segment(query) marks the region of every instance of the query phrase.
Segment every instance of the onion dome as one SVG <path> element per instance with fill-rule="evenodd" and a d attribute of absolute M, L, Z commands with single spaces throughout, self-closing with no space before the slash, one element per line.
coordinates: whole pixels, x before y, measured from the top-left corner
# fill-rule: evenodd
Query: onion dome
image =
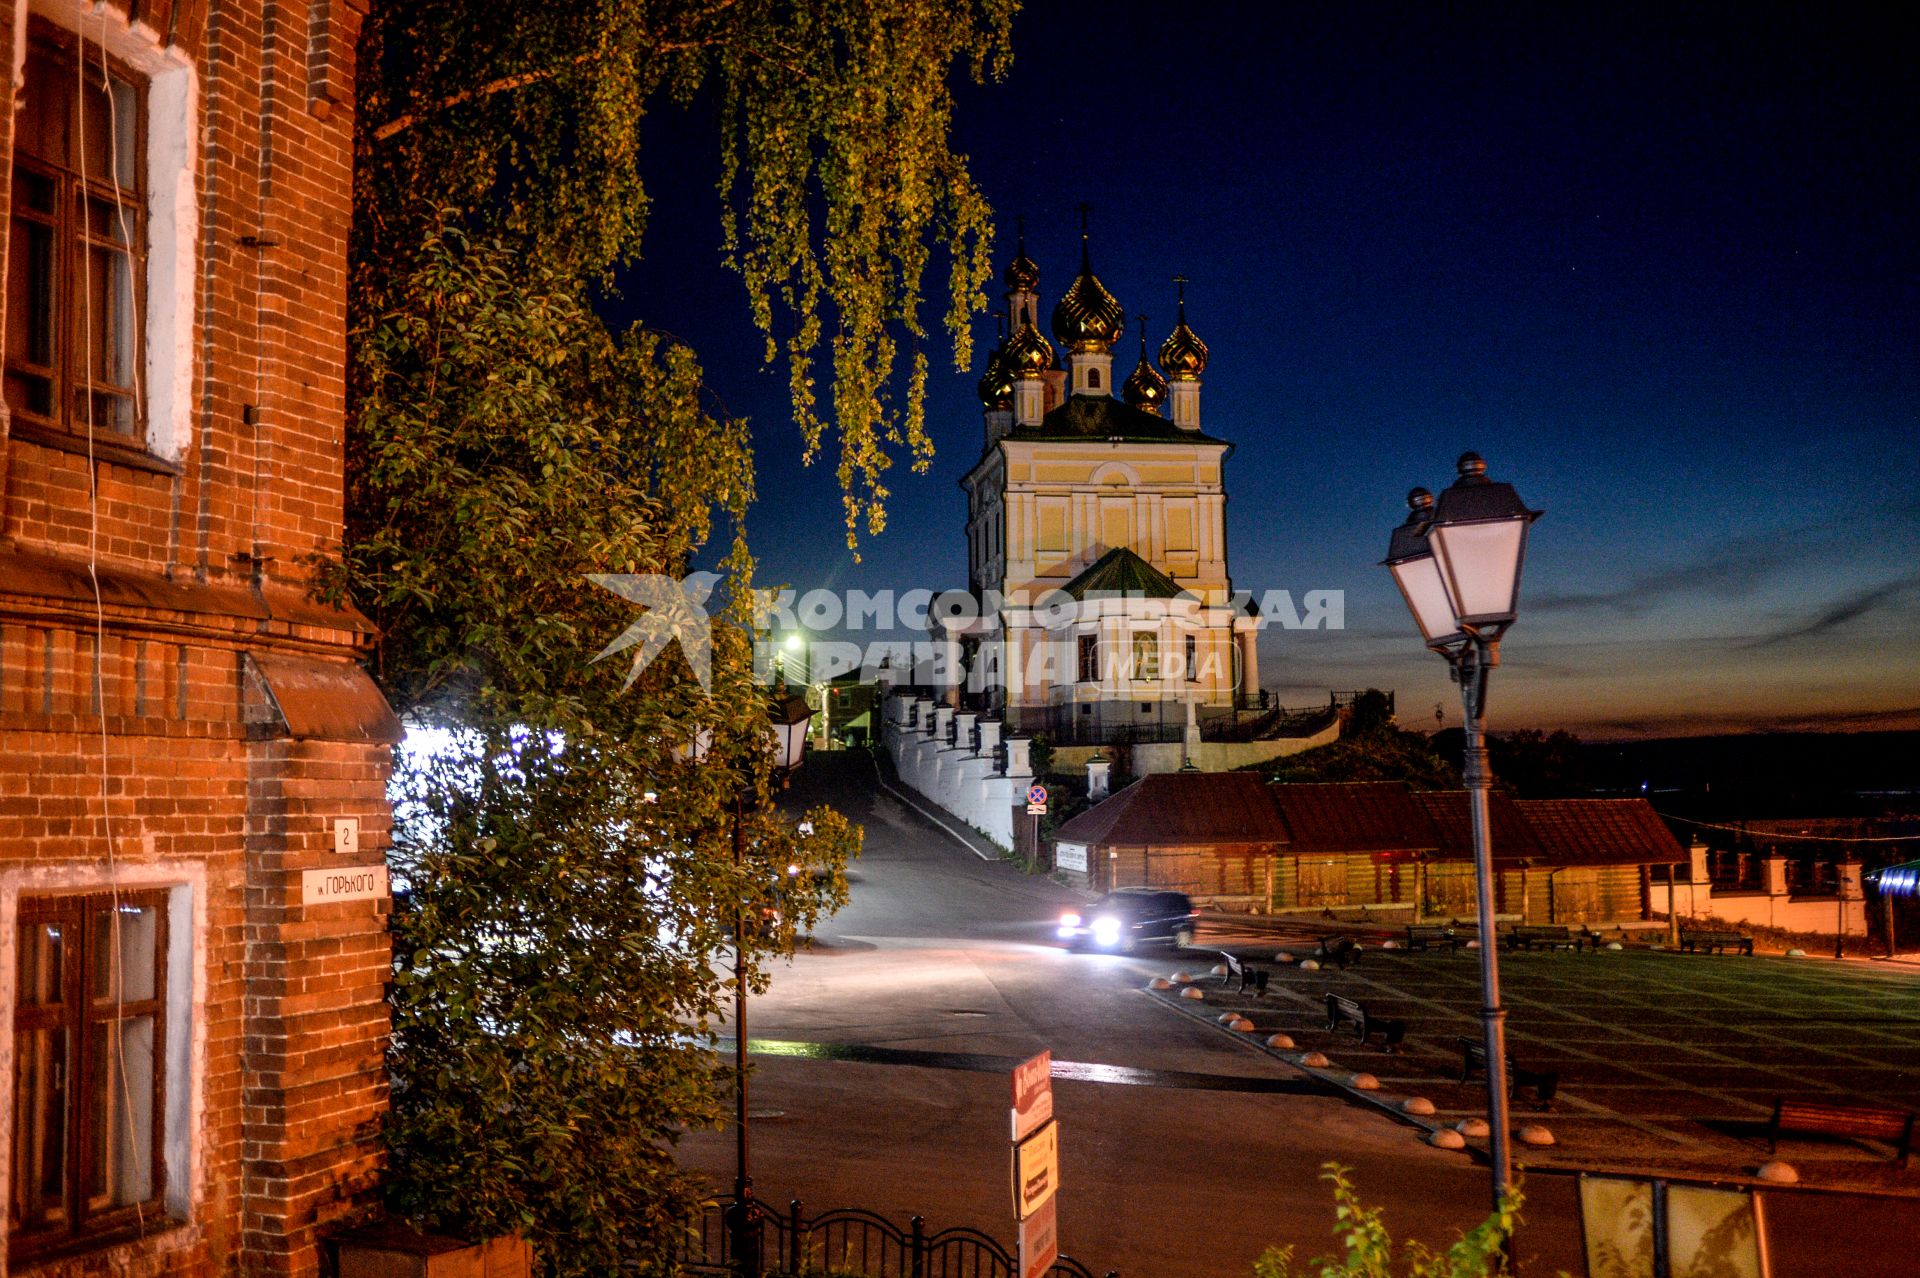
<path fill-rule="evenodd" d="M 977 385 L 983 408 L 987 411 L 1011 411 L 1014 405 L 1015 383 L 1013 370 L 1007 362 L 1004 347 L 997 347 L 989 354 L 984 374 Z"/>
<path fill-rule="evenodd" d="M 1138 363 L 1123 385 L 1122 398 L 1128 405 L 1157 415 L 1169 394 L 1168 382 L 1150 362 L 1147 355 L 1145 331 L 1145 315 L 1139 317 L 1140 327 L 1140 355 Z"/>
<path fill-rule="evenodd" d="M 1194 381 L 1199 379 L 1206 369 L 1209 357 L 1207 347 L 1187 325 L 1184 309 L 1184 280 L 1178 280 L 1180 295 L 1177 326 L 1161 347 L 1159 353 L 1159 361 L 1167 376 L 1174 381 Z"/>
<path fill-rule="evenodd" d="M 1003 275 L 1003 281 L 1008 291 L 1031 293 L 1036 292 L 1040 276 L 1038 267 L 1027 255 L 1024 240 L 1024 227 L 1022 223 L 1016 256 L 1007 266 Z"/>
<path fill-rule="evenodd" d="M 1049 371 L 1058 366 L 1054 350 L 1033 324 L 1030 308 L 1023 307 L 1020 324 L 1007 346 L 1005 362 L 1016 379 Z"/>
<path fill-rule="evenodd" d="M 1093 274 L 1087 247 L 1086 235 L 1083 230 L 1083 258 L 1080 273 L 1056 305 L 1052 317 L 1052 329 L 1055 337 L 1074 352 L 1093 352 L 1109 350 L 1124 335 L 1125 312 L 1118 302 Z"/>

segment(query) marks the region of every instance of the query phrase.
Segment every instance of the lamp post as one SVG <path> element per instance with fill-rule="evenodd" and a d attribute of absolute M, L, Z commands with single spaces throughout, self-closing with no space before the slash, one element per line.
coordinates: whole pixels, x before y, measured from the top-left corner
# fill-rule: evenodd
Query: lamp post
<path fill-rule="evenodd" d="M 726 1211 L 731 1255 L 740 1278 L 759 1278 L 763 1265 L 760 1224 L 763 1214 L 754 1196 L 751 1173 L 747 1059 L 748 1041 L 746 1021 L 748 986 L 744 947 L 746 936 L 746 901 L 736 897 L 734 913 L 734 956 L 733 969 L 736 1105 L 736 1175 L 732 1202 Z M 773 694 L 770 716 L 776 755 L 776 772 L 784 784 L 802 761 L 810 712 L 803 697 L 790 694 L 783 683 Z M 735 790 L 731 838 L 733 863 L 737 872 L 744 867 L 746 790 Z M 704 762 L 712 739 L 710 731 L 701 730 L 688 750 L 695 762 Z"/>
<path fill-rule="evenodd" d="M 1385 561 L 1428 647 L 1447 660 L 1462 697 L 1465 735 L 1463 778 L 1466 786 L 1475 863 L 1488 1095 L 1493 1201 L 1497 1212 L 1511 1190 L 1511 1159 L 1504 1022 L 1506 1013 L 1500 1004 L 1488 799 L 1491 778 L 1483 732 L 1489 670 L 1497 665 L 1499 640 L 1516 618 L 1517 598 L 1528 527 L 1541 513 L 1527 509 L 1511 486 L 1486 479 L 1484 460 L 1470 451 L 1459 458 L 1457 479 L 1436 501 L 1426 489 L 1414 488 L 1408 496 L 1409 517 L 1394 529 Z"/>

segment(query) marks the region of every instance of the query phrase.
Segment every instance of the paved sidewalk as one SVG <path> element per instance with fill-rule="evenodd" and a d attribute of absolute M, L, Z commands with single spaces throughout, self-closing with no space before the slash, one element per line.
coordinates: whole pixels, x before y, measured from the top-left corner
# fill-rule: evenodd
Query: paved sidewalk
<path fill-rule="evenodd" d="M 1920 973 L 1879 965 L 1604 950 L 1598 953 L 1502 953 L 1501 972 L 1511 1058 L 1530 1069 L 1559 1071 L 1559 1093 L 1546 1110 L 1523 1088 L 1514 1096 L 1514 1122 L 1547 1126 L 1556 1143 L 1543 1147 L 1515 1145 L 1516 1158 L 1532 1168 L 1601 1169 L 1737 1180 L 1749 1178 L 1769 1156 L 1763 1129 L 1776 1096 L 1920 1109 Z M 1239 1012 L 1256 1026 L 1241 1039 L 1392 1113 L 1412 1095 L 1431 1101 L 1435 1115 L 1399 1117 L 1430 1129 L 1486 1113 L 1484 1077 L 1461 1084 L 1458 1036 L 1479 1037 L 1480 974 L 1475 952 L 1415 953 L 1369 949 L 1351 969 L 1310 970 L 1274 959 L 1274 947 L 1236 942 L 1228 947 L 1266 966 L 1272 977 L 1265 997 L 1239 994 L 1210 973 L 1206 955 L 1188 955 L 1168 967 L 1189 974 L 1204 999 L 1181 998 L 1179 985 L 1155 996 L 1176 1010 L 1213 1023 L 1225 1011 Z M 1905 1172 L 1893 1167 L 1885 1146 L 1791 1137 L 1779 1149 L 1809 1187 L 1920 1197 L 1920 1158 Z M 1378 1015 L 1407 1021 L 1407 1042 L 1394 1054 L 1325 1029 L 1324 997 L 1330 991 L 1360 1001 Z M 1379 1090 L 1353 1090 L 1349 1080 L 1358 1071 L 1377 1077 Z M 1313 1070 L 1300 1063 L 1310 1050 L 1325 1054 L 1330 1066 Z M 1274 1032 L 1292 1037 L 1295 1050 L 1265 1047 Z"/>

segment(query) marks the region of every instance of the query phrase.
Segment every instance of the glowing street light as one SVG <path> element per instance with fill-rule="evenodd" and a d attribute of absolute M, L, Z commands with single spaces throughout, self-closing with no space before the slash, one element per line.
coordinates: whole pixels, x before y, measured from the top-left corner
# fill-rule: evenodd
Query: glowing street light
<path fill-rule="evenodd" d="M 1408 496 L 1410 514 L 1393 532 L 1385 560 L 1427 646 L 1447 660 L 1461 689 L 1465 723 L 1464 782 L 1467 789 L 1476 874 L 1494 1209 L 1500 1210 L 1511 1190 L 1511 1160 L 1504 1022 L 1505 1010 L 1500 1006 L 1488 800 L 1491 778 L 1483 732 L 1488 672 L 1497 664 L 1499 639 L 1514 621 L 1528 528 L 1541 512 L 1529 510 L 1510 485 L 1489 481 L 1482 457 L 1470 451 L 1458 459 L 1458 479 L 1435 500 L 1427 490 L 1415 487 Z"/>

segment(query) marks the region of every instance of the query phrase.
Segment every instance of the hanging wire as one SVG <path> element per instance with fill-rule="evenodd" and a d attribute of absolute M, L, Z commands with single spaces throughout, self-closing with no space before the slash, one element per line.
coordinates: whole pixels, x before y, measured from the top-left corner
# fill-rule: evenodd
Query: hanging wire
<path fill-rule="evenodd" d="M 1753 830 L 1749 826 L 1701 821 L 1655 810 L 1664 819 L 1678 822 L 1699 828 L 1739 833 L 1761 840 L 1777 840 L 1865 844 L 1884 843 L 1920 842 L 1920 834 L 1881 836 L 1850 836 L 1795 833 Z"/>
<path fill-rule="evenodd" d="M 105 616 L 98 574 L 99 507 L 98 466 L 95 455 L 93 312 L 90 182 L 86 136 L 86 41 L 84 31 L 77 33 L 75 108 L 80 181 L 77 241 L 82 261 L 82 343 L 88 473 L 88 573 L 94 600 L 95 625 L 92 685 L 100 742 L 100 799 L 109 878 L 108 973 L 115 1011 L 108 1049 L 117 1064 L 130 1161 L 134 1159 L 132 1117 L 134 1113 L 126 1054 L 124 945 L 119 867 L 110 801 L 111 763 L 104 674 Z M 118 124 L 103 21 L 98 42 L 108 130 L 107 173 L 113 190 L 121 244 L 127 260 L 129 308 L 133 348 L 139 351 L 139 281 L 134 278 L 136 258 L 117 170 Z M 135 420 L 143 403 L 138 356 L 132 360 Z M 144 1198 L 134 1204 L 138 1232 L 145 1230 Z M 149 1166 L 149 1188 L 160 1169 Z M 150 1123 L 164 1120 L 162 1115 L 150 1113 Z"/>

